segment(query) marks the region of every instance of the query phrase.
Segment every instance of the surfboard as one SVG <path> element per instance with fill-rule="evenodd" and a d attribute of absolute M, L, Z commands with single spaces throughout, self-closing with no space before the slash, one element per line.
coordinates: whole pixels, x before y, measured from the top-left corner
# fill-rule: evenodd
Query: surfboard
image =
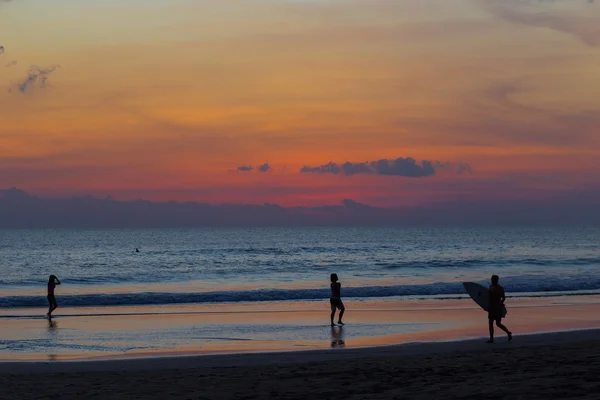
<path fill-rule="evenodd" d="M 488 311 L 489 306 L 488 289 L 481 285 L 473 282 L 464 282 L 463 285 L 466 291 L 469 295 L 484 311 Z M 507 314 L 507 310 L 503 305 L 503 319 Z"/>

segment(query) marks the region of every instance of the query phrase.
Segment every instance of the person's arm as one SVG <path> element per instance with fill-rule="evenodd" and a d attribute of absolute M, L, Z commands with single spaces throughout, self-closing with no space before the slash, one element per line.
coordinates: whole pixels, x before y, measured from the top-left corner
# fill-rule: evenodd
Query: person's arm
<path fill-rule="evenodd" d="M 62 284 L 61 283 L 57 277 L 55 277 L 55 283 L 58 285 Z"/>
<path fill-rule="evenodd" d="M 505 293 L 504 289 L 502 289 L 501 296 L 501 304 L 504 304 L 506 297 L 505 298 Z"/>

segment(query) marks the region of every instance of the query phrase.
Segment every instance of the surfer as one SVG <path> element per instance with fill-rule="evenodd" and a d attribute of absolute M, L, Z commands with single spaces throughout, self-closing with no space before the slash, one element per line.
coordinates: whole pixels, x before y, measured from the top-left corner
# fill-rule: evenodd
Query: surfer
<path fill-rule="evenodd" d="M 49 304 L 49 310 L 47 314 L 47 318 L 51 318 L 51 313 L 57 308 L 57 304 L 56 299 L 54 293 L 55 287 L 56 285 L 60 285 L 61 283 L 55 275 L 50 275 L 48 283 L 48 292 L 47 297 Z"/>
<path fill-rule="evenodd" d="M 512 333 L 501 323 L 504 313 L 505 292 L 503 287 L 498 283 L 499 279 L 498 275 L 493 275 L 491 278 L 491 285 L 488 290 L 489 301 L 488 316 L 490 338 L 487 343 L 494 343 L 494 323 L 508 335 L 508 340 L 512 341 Z"/>
<path fill-rule="evenodd" d="M 338 281 L 338 277 L 336 273 L 332 273 L 330 277 L 331 283 L 331 295 L 330 299 L 331 311 L 331 326 L 335 326 L 334 320 L 336 309 L 340 310 L 338 322 L 339 325 L 344 325 L 342 319 L 345 309 L 344 305 L 341 299 L 341 285 Z"/>

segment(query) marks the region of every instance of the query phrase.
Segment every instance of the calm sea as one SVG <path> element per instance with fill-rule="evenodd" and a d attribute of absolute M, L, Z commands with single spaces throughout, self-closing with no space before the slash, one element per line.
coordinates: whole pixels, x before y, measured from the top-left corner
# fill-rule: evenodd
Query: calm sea
<path fill-rule="evenodd" d="M 460 282 L 469 281 L 487 283 L 490 275 L 497 273 L 509 294 L 524 296 L 566 295 L 584 291 L 600 292 L 600 229 L 468 229 L 294 228 L 264 228 L 256 229 L 74 230 L 0 230 L 0 308 L 46 307 L 45 287 L 49 274 L 56 274 L 63 284 L 56 289 L 61 306 L 145 305 L 160 304 L 320 300 L 329 297 L 329 274 L 336 271 L 343 285 L 342 294 L 345 298 L 380 298 L 384 297 L 441 298 L 465 296 Z"/>

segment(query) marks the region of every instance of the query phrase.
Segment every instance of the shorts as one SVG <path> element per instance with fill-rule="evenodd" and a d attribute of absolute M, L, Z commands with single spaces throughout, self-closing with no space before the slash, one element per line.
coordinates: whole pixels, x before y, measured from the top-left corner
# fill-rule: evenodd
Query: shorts
<path fill-rule="evenodd" d="M 49 294 L 47 297 L 48 301 L 50 305 L 54 305 L 56 306 L 57 304 L 55 296 L 53 294 Z"/>
<path fill-rule="evenodd" d="M 503 318 L 503 311 L 502 306 L 499 306 L 491 308 L 490 309 L 488 312 L 488 319 L 491 320 L 495 321 Z"/>
<path fill-rule="evenodd" d="M 345 309 L 344 305 L 340 298 L 330 298 L 330 303 L 332 312 L 334 312 L 336 309 L 343 310 Z"/>

